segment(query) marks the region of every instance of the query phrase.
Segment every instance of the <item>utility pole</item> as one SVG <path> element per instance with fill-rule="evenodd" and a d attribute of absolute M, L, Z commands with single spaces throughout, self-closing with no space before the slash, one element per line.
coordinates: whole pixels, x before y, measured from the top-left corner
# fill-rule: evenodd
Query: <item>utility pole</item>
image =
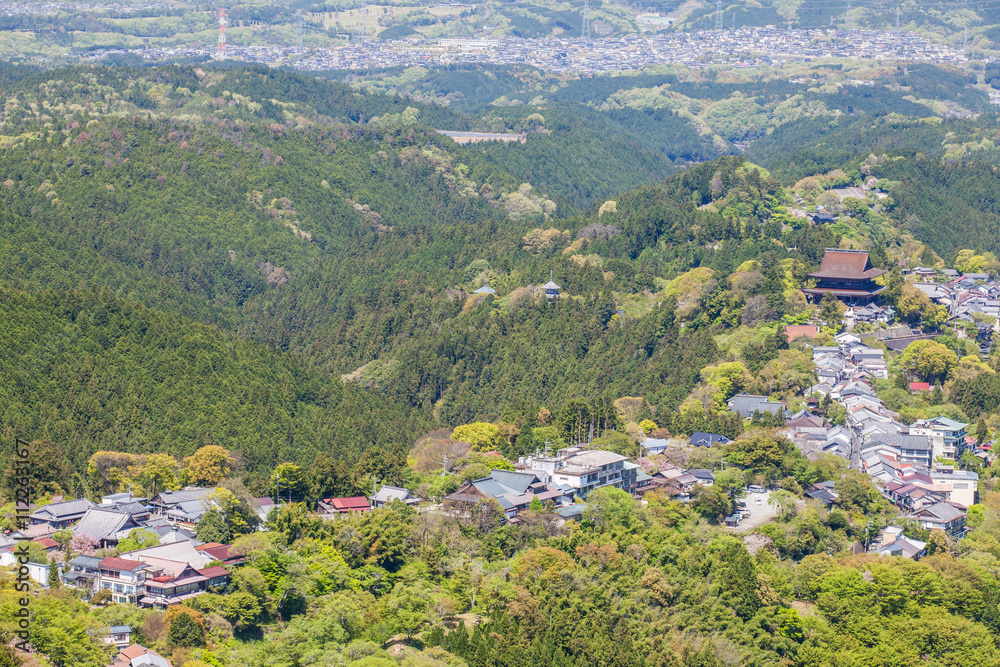
<path fill-rule="evenodd" d="M 722 0 L 717 0 L 716 5 L 715 30 L 723 30 L 723 19 L 722 4 Z"/>
<path fill-rule="evenodd" d="M 276 506 L 280 504 L 280 472 L 276 472 L 276 491 L 275 502 Z"/>

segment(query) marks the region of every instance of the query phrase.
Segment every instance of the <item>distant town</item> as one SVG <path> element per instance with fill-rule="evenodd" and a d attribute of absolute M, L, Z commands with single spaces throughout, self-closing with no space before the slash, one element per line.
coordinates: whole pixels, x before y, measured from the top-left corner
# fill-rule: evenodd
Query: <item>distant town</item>
<path fill-rule="evenodd" d="M 383 68 L 401 66 L 435 66 L 466 63 L 501 64 L 528 64 L 550 72 L 599 73 L 642 69 L 658 65 L 680 64 L 697 68 L 720 63 L 742 68 L 782 66 L 786 63 L 828 58 L 936 62 L 965 62 L 963 50 L 929 42 L 913 33 L 858 30 L 788 30 L 766 27 L 596 39 L 592 41 L 553 38 L 535 39 L 454 39 L 379 41 L 356 41 L 342 47 L 301 50 L 285 46 L 227 44 L 224 53 L 214 44 L 136 49 L 104 49 L 70 53 L 69 57 L 81 62 L 98 61 L 115 54 L 134 54 L 149 62 L 212 57 L 285 66 L 304 71 Z"/>

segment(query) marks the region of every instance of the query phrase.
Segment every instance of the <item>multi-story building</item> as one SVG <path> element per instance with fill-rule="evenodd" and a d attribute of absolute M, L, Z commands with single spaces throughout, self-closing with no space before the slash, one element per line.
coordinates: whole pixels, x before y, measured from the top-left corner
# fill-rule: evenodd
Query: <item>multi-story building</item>
<path fill-rule="evenodd" d="M 978 486 L 978 474 L 972 471 L 962 470 L 952 467 L 937 467 L 932 470 L 930 474 L 934 487 L 947 491 L 950 501 L 968 508 L 975 503 Z"/>
<path fill-rule="evenodd" d="M 547 483 L 535 473 L 527 472 L 492 470 L 490 476 L 467 482 L 455 492 L 443 498 L 444 505 L 453 511 L 465 514 L 479 501 L 485 499 L 494 499 L 503 507 L 507 520 L 515 519 L 520 513 L 529 509 L 532 502 L 537 499 L 541 503 L 551 503 L 560 507 L 572 504 L 572 492 L 567 488 Z"/>
<path fill-rule="evenodd" d="M 910 435 L 921 435 L 930 437 L 934 460 L 941 458 L 945 459 L 958 460 L 965 448 L 965 437 L 968 424 L 956 421 L 943 416 L 925 420 L 919 420 L 910 426 Z"/>
<path fill-rule="evenodd" d="M 229 570 L 220 566 L 208 566 L 212 562 L 235 562 L 237 558 L 227 557 L 228 545 L 221 545 L 200 549 L 188 541 L 152 547 L 123 554 L 129 558 L 99 558 L 88 556 L 79 556 L 70 561 L 70 568 L 63 576 L 64 583 L 82 589 L 95 591 L 106 590 L 110 592 L 114 603 L 131 604 L 162 609 L 200 594 L 209 588 L 224 589 L 229 582 Z"/>
<path fill-rule="evenodd" d="M 585 451 L 575 447 L 561 449 L 556 456 L 539 455 L 520 458 L 517 467 L 522 470 L 543 472 L 548 474 L 552 484 L 569 487 L 573 494 L 583 499 L 593 490 L 605 486 L 613 486 L 631 494 L 635 492 L 637 469 L 625 466 L 628 457 L 611 452 L 600 450 Z"/>
<path fill-rule="evenodd" d="M 100 567 L 102 559 L 98 557 L 81 555 L 74 558 L 69 562 L 69 566 L 63 575 L 63 580 L 65 584 L 74 586 L 81 589 L 92 591 L 95 589 L 95 584 L 98 580 L 101 569 Z"/>
<path fill-rule="evenodd" d="M 100 561 L 99 589 L 111 591 L 114 603 L 135 604 L 145 591 L 145 586 L 147 565 L 139 561 L 113 557 L 107 557 Z"/>
<path fill-rule="evenodd" d="M 951 504 L 942 502 L 925 507 L 915 512 L 907 518 L 916 520 L 921 528 L 929 530 L 943 530 L 950 538 L 957 539 L 965 536 L 966 529 L 966 512 Z"/>

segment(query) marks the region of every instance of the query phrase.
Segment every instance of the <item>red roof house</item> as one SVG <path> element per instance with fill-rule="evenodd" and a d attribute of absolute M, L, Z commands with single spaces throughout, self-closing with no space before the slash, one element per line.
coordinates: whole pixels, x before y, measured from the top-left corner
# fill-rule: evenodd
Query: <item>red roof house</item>
<path fill-rule="evenodd" d="M 928 382 L 910 382 L 910 391 L 928 391 L 932 388 Z"/>
<path fill-rule="evenodd" d="M 371 510 L 371 504 L 367 497 L 362 496 L 360 497 L 350 497 L 332 498 L 321 500 L 318 504 L 318 509 L 321 514 L 342 514 L 366 512 Z"/>
<path fill-rule="evenodd" d="M 44 537 L 37 539 L 33 540 L 34 543 L 38 544 L 44 548 L 48 552 L 55 550 L 60 548 L 60 544 L 50 537 Z"/>

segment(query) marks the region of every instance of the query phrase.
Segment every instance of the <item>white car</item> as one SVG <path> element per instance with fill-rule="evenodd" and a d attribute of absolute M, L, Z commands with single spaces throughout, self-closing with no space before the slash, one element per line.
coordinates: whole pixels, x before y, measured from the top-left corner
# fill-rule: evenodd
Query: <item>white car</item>
<path fill-rule="evenodd" d="M 763 502 L 763 499 L 759 496 L 758 495 L 755 499 L 756 505 L 761 506 L 762 506 Z"/>

